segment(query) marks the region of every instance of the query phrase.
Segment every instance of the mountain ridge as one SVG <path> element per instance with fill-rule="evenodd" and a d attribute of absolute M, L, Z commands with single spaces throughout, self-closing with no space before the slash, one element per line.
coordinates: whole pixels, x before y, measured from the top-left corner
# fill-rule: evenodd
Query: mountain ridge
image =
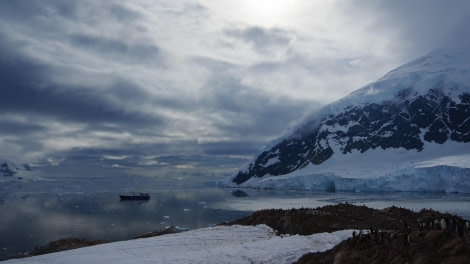
<path fill-rule="evenodd" d="M 427 55 L 410 62 L 391 71 L 378 80 L 351 93 L 347 96 L 320 109 L 307 121 L 291 134 L 286 136 L 262 152 L 230 179 L 229 185 L 239 186 L 253 178 L 271 177 L 291 174 L 308 166 L 320 165 L 335 155 L 346 155 L 356 151 L 363 153 L 370 150 L 381 149 L 402 149 L 421 152 L 428 143 L 441 144 L 451 141 L 461 143 L 470 143 L 470 74 L 469 53 L 465 50 L 453 50 L 437 49 Z"/>

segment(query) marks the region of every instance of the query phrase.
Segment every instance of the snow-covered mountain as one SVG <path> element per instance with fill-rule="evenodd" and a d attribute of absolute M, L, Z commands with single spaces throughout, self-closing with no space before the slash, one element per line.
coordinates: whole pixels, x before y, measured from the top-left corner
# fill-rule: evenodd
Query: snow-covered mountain
<path fill-rule="evenodd" d="M 437 49 L 422 57 L 393 70 L 380 79 L 321 109 L 291 134 L 279 139 L 257 156 L 225 183 L 229 186 L 272 188 L 372 191 L 447 191 L 470 192 L 470 53 L 470 49 Z"/>
<path fill-rule="evenodd" d="M 30 179 L 32 175 L 33 177 L 33 173 L 31 173 L 31 167 L 27 164 L 19 164 L 19 165 L 9 160 L 4 159 L 0 159 L 0 182 L 16 180 L 21 180 L 25 177 L 28 179 Z"/>

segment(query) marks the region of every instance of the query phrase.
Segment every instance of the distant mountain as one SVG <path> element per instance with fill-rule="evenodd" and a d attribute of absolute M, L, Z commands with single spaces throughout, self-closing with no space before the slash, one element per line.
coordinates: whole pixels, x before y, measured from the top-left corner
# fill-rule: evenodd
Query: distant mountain
<path fill-rule="evenodd" d="M 27 164 L 22 164 L 18 165 L 11 161 L 3 159 L 0 159 L 0 182 L 2 181 L 18 179 L 22 179 L 22 177 L 26 174 L 31 171 L 31 167 Z"/>
<path fill-rule="evenodd" d="M 279 139 L 256 157 L 225 183 L 230 186 L 272 188 L 337 190 L 383 190 L 459 191 L 470 192 L 470 165 L 468 161 L 470 154 L 470 51 L 462 49 L 455 50 L 437 49 L 423 57 L 406 64 L 390 72 L 380 79 L 321 109 L 291 134 Z M 459 172 L 441 172 L 445 168 L 459 168 Z M 415 178 L 423 176 L 421 180 Z M 454 165 L 449 165 L 444 160 Z"/>

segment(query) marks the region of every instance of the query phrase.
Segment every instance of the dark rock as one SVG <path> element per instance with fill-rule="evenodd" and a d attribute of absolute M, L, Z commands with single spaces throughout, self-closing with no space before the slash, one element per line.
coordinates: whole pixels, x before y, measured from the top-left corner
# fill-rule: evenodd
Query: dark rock
<path fill-rule="evenodd" d="M 96 240 L 92 241 L 84 239 L 76 238 L 67 238 L 54 241 L 45 246 L 40 246 L 36 247 L 34 251 L 29 253 L 28 256 L 33 256 L 63 251 L 84 247 L 97 245 L 107 243 L 109 242 L 106 240 Z"/>
<path fill-rule="evenodd" d="M 278 235 L 289 234 L 310 235 L 316 233 L 349 229 L 368 230 L 359 234 L 351 234 L 350 238 L 344 241 L 329 251 L 317 253 L 310 253 L 303 256 L 295 263 L 427 263 L 469 263 L 470 255 L 470 230 L 466 229 L 467 222 L 460 217 L 424 209 L 419 212 L 414 212 L 404 208 L 392 207 L 381 210 L 372 209 L 364 206 L 358 206 L 346 203 L 313 209 L 306 208 L 285 210 L 277 209 L 264 210 L 258 211 L 247 217 L 232 222 L 227 224 L 253 225 L 265 224 L 278 231 Z M 450 229 L 442 230 L 436 226 L 430 227 L 434 219 L 448 219 L 449 222 L 461 227 L 460 233 Z M 423 228 L 425 222 L 427 227 Z"/>
<path fill-rule="evenodd" d="M 146 238 L 158 236 L 169 234 L 172 234 L 181 232 L 178 228 L 174 226 L 170 226 L 170 227 L 158 230 L 156 230 L 152 232 L 137 236 L 134 239 Z"/>

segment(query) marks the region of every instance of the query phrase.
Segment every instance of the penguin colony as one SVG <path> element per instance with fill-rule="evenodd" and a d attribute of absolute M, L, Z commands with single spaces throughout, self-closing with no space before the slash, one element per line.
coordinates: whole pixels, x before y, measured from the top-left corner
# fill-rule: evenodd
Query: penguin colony
<path fill-rule="evenodd" d="M 329 251 L 304 254 L 295 264 L 323 263 L 352 264 L 361 263 L 470 263 L 470 222 L 457 216 L 437 212 L 430 209 L 424 209 L 418 212 L 414 212 L 410 210 L 393 206 L 382 210 L 377 210 L 349 204 L 340 204 L 317 209 L 315 216 L 317 222 L 325 222 L 324 216 L 331 215 L 335 217 L 327 219 L 330 226 L 341 226 L 356 229 L 347 240 L 342 242 Z"/>
<path fill-rule="evenodd" d="M 408 233 L 412 230 L 444 230 L 453 231 L 458 235 L 462 236 L 464 232 L 469 230 L 469 221 L 457 216 L 437 212 L 431 209 L 424 209 L 419 212 L 414 212 L 410 210 L 393 206 L 382 210 L 373 209 L 365 206 L 360 206 L 347 203 L 342 203 L 338 204 L 314 208 L 301 208 L 284 210 L 282 209 L 269 209 L 257 211 L 251 215 L 225 224 L 230 225 L 234 224 L 249 225 L 265 224 L 277 231 L 279 235 L 289 234 L 290 235 L 309 235 L 321 232 L 331 232 L 339 230 L 350 229 L 365 230 L 361 234 L 372 234 L 384 232 L 392 233 L 397 232 L 403 232 Z"/>
<path fill-rule="evenodd" d="M 453 216 L 448 214 L 443 215 L 431 210 L 424 210 L 420 211 L 420 215 L 426 215 L 415 219 L 416 218 L 412 217 L 413 220 L 415 220 L 413 224 L 409 224 L 406 220 L 400 218 L 400 223 L 402 223 L 402 228 L 397 228 L 393 230 L 386 230 L 372 227 L 367 230 L 353 231 L 352 237 L 347 240 L 348 244 L 352 242 L 354 239 L 370 241 L 370 244 L 382 244 L 402 236 L 404 246 L 410 246 L 410 235 L 413 230 L 418 229 L 419 231 L 434 230 L 443 230 L 450 234 L 453 234 L 459 237 L 463 237 L 466 232 L 470 231 L 470 221 L 457 216 Z M 390 209 L 397 209 L 395 206 Z"/>

